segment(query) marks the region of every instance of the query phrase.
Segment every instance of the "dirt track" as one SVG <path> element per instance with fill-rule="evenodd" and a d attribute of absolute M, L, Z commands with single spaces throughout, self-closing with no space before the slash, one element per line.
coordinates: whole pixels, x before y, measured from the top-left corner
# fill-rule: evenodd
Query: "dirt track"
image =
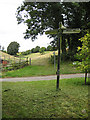
<path fill-rule="evenodd" d="M 12 82 L 25 81 L 33 81 L 46 80 L 53 80 L 57 79 L 57 76 L 55 75 L 51 75 L 49 76 L 44 76 L 30 77 L 22 77 L 18 78 L 20 77 L 16 78 L 6 78 L 0 79 L 0 81 L 3 81 L 1 82 L 5 81 Z M 72 78 L 76 78 L 75 77 L 77 78 L 78 77 L 84 77 L 84 76 L 83 72 L 82 74 L 70 74 L 60 75 L 60 79 Z"/>

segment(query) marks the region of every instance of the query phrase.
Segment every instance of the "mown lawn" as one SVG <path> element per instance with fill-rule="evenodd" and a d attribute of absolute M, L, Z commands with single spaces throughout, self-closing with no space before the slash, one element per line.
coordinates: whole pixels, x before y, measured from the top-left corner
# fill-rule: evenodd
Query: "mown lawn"
<path fill-rule="evenodd" d="M 2 82 L 2 108 L 3 118 L 78 118 L 88 118 L 88 111 L 89 113 L 88 104 L 88 85 L 84 85 L 84 78 L 74 78 L 72 79 L 64 79 L 60 80 L 60 86 L 61 90 L 57 91 L 56 90 L 56 80 L 44 81 L 23 82 Z"/>
<path fill-rule="evenodd" d="M 50 64 L 45 64 L 47 65 L 35 65 L 27 66 L 23 68 L 16 70 L 5 72 L 2 73 L 2 75 L 3 79 L 5 77 L 24 77 L 35 76 L 50 75 L 55 75 L 57 70 L 57 64 L 55 69 L 54 70 L 54 65 Z M 80 71 L 76 69 L 76 68 L 72 66 L 72 62 L 63 62 L 65 63 L 61 63 L 60 68 L 60 73 L 63 74 L 69 74 L 76 73 L 80 73 Z"/>

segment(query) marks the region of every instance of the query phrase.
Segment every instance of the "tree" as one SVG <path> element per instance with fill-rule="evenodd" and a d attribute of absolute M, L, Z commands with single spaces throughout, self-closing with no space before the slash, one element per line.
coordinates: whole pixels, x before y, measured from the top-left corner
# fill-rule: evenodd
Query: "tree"
<path fill-rule="evenodd" d="M 44 52 L 46 48 L 45 47 L 41 47 L 39 51 L 41 54 L 44 54 Z"/>
<path fill-rule="evenodd" d="M 33 50 L 34 54 L 35 53 L 39 52 L 40 47 L 38 46 L 36 46 Z"/>
<path fill-rule="evenodd" d="M 90 13 L 89 12 L 90 1 L 89 3 L 85 3 L 85 6 L 84 3 L 80 4 L 81 3 L 63 2 L 64 3 L 58 2 L 53 2 L 55 3 L 49 2 L 23 2 L 23 4 L 19 7 L 18 7 L 16 16 L 17 18 L 18 24 L 22 23 L 22 22 L 26 24 L 27 26 L 27 27 L 24 38 L 27 39 L 31 38 L 33 42 L 36 39 L 38 34 L 42 35 L 47 29 L 57 29 L 59 28 L 59 24 L 60 20 L 63 24 L 64 25 L 66 25 L 66 27 L 74 28 L 78 28 L 78 27 L 82 29 L 84 25 L 84 27 L 86 27 L 86 23 L 84 24 L 85 21 L 89 19 L 89 15 L 86 13 Z M 76 53 L 78 44 L 81 45 L 81 43 L 78 39 L 82 37 L 85 34 L 82 30 L 81 34 L 77 35 L 68 35 L 68 40 L 67 40 L 70 52 Z M 62 51 L 65 55 L 66 51 L 66 40 L 67 36 L 65 35 L 63 35 L 62 46 Z M 53 37 L 55 39 L 51 42 L 52 46 L 57 47 L 57 41 L 58 37 L 55 35 L 48 35 L 49 38 Z M 88 4 L 88 10 L 86 7 Z M 22 14 L 23 12 L 25 13 L 24 15 Z"/>
<path fill-rule="evenodd" d="M 86 26 L 85 21 L 85 17 L 86 15 L 85 10 L 80 3 L 64 3 L 65 7 L 64 5 L 64 9 L 66 10 L 65 18 L 66 16 L 66 21 L 65 21 L 67 25 L 67 27 L 72 28 L 78 28 L 83 29 L 83 25 L 85 27 Z M 77 40 L 80 38 L 85 34 L 83 30 L 82 30 L 80 34 L 74 34 L 68 35 L 64 35 L 65 38 L 67 38 L 67 42 L 69 47 L 69 51 L 68 51 L 71 57 L 75 56 L 74 55 L 77 51 L 77 46 L 81 46 L 82 45 L 81 41 Z"/>
<path fill-rule="evenodd" d="M 54 4 L 50 2 L 32 2 L 34 3 L 30 2 L 31 3 L 24 2 L 19 8 L 18 6 L 17 12 L 16 19 L 17 17 L 18 24 L 22 23 L 22 22 L 26 24 L 27 26 L 27 27 L 24 38 L 27 39 L 31 38 L 33 42 L 36 39 L 38 34 L 42 35 L 45 31 L 46 30 L 49 28 L 50 29 L 58 29 L 59 27 L 59 22 L 61 21 L 63 22 L 62 10 L 63 6 L 62 7 L 61 3 L 54 3 Z M 49 38 L 53 37 L 56 41 L 55 43 L 57 47 L 57 36 L 55 35 L 48 35 Z M 24 11 L 26 15 L 23 16 L 22 14 Z"/>
<path fill-rule="evenodd" d="M 22 6 L 21 4 L 21 7 L 18 7 L 17 12 L 17 17 L 16 15 L 18 23 L 25 22 L 28 28 L 27 30 L 26 28 L 25 37 L 23 38 L 27 39 L 31 37 L 32 40 L 35 40 L 36 39 L 38 34 L 42 34 L 41 35 L 45 32 L 46 29 L 50 28 L 52 29 L 59 28 L 59 22 L 64 20 L 62 20 L 62 14 L 61 16 L 62 10 L 62 5 L 59 3 L 53 3 L 55 4 L 48 2 L 50 3 L 46 2 L 34 2 L 32 3 L 24 2 Z M 22 12 L 26 12 L 26 15 L 24 16 L 21 15 Z M 57 15 L 58 13 L 58 17 Z"/>
<path fill-rule="evenodd" d="M 82 47 L 78 47 L 78 53 L 76 54 L 76 58 L 77 58 L 82 61 L 77 61 L 76 64 L 77 65 L 80 70 L 81 68 L 81 71 L 85 72 L 85 83 L 86 85 L 87 73 L 90 73 L 90 60 L 89 62 L 90 58 L 90 33 L 87 33 L 85 36 L 80 39 L 79 39 L 82 43 Z"/>
<path fill-rule="evenodd" d="M 4 45 L 2 48 L 2 51 L 4 51 Z"/>
<path fill-rule="evenodd" d="M 47 46 L 47 51 L 52 51 L 53 50 L 52 46 L 48 45 L 50 46 Z"/>
<path fill-rule="evenodd" d="M 7 48 L 7 53 L 11 55 L 16 55 L 18 52 L 20 46 L 19 43 L 15 42 L 11 42 Z"/>
<path fill-rule="evenodd" d="M 1 44 L 0 46 L 0 51 L 1 49 Z"/>

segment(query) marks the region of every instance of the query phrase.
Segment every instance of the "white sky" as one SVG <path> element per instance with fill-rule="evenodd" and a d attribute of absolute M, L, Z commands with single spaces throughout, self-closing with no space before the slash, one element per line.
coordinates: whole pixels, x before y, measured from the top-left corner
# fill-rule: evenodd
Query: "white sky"
<path fill-rule="evenodd" d="M 17 7 L 21 5 L 23 0 L 0 0 L 0 44 L 2 47 L 3 45 L 6 51 L 8 46 L 11 42 L 15 41 L 19 43 L 20 45 L 19 51 L 25 51 L 33 48 L 37 46 L 43 47 L 47 47 L 49 45 L 50 41 L 54 40 L 52 39 L 47 38 L 47 36 L 46 35 L 40 36 L 38 36 L 38 40 L 37 38 L 34 42 L 30 41 L 32 40 L 30 39 L 25 40 L 23 37 L 25 36 L 23 34 L 25 31 L 26 26 L 23 23 L 18 25 L 17 22 L 16 16 L 15 15 L 17 8 Z"/>

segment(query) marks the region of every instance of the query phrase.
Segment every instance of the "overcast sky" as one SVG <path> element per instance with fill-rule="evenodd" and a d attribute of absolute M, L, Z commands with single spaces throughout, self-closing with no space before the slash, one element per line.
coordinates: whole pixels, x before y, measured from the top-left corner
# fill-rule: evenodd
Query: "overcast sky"
<path fill-rule="evenodd" d="M 49 45 L 50 41 L 54 40 L 52 39 L 47 38 L 47 36 L 45 35 L 37 37 L 39 38 L 33 42 L 32 43 L 31 39 L 24 40 L 26 39 L 22 38 L 24 37 L 23 33 L 25 32 L 26 27 L 23 23 L 18 25 L 17 22 L 16 16 L 15 15 L 17 8 L 17 7 L 21 5 L 23 0 L 1 0 L 0 3 L 0 44 L 2 47 L 3 45 L 6 51 L 8 46 L 11 42 L 15 41 L 19 43 L 20 45 L 19 51 L 25 51 L 33 48 L 37 46 L 44 47 L 42 46 L 47 47 Z"/>

